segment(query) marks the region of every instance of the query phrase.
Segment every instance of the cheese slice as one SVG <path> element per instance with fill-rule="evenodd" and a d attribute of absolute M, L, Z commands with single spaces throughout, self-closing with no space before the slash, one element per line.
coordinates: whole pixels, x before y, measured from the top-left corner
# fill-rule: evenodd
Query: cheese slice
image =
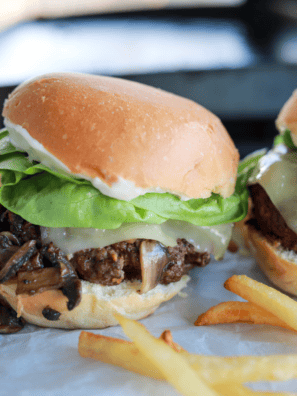
<path fill-rule="evenodd" d="M 199 252 L 208 252 L 214 255 L 216 259 L 222 258 L 228 246 L 232 232 L 233 224 L 226 224 L 209 227 L 203 226 L 196 226 L 183 221 L 169 220 L 159 225 L 154 224 L 132 223 L 124 224 L 117 229 L 105 229 L 79 228 L 53 228 L 41 227 L 42 233 L 42 239 L 44 243 L 52 242 L 67 254 L 72 254 L 83 249 L 96 248 L 101 248 L 118 242 L 140 238 L 143 239 L 150 239 L 158 241 L 167 246 L 175 246 L 178 238 L 183 238 L 194 245 L 195 249 Z"/>

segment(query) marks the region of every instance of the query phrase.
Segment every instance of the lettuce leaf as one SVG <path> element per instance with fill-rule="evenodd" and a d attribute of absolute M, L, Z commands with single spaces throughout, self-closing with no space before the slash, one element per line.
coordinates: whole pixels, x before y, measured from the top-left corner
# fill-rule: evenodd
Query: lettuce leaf
<path fill-rule="evenodd" d="M 286 129 L 284 133 L 281 135 L 277 135 L 274 139 L 274 146 L 279 145 L 277 144 L 282 144 L 286 145 L 289 149 L 293 150 L 297 150 L 297 148 L 294 143 L 291 136 L 291 131 L 287 129 Z"/>
<path fill-rule="evenodd" d="M 245 180 L 242 176 L 237 184 L 235 193 L 228 198 L 224 199 L 218 194 L 214 194 L 208 199 L 194 199 L 183 201 L 173 194 L 147 193 L 128 202 L 103 195 L 88 181 L 59 173 L 39 163 L 29 161 L 26 154 L 16 149 L 9 141 L 6 131 L 0 134 L 0 170 L 2 186 L 0 190 L 0 202 L 3 206 L 34 224 L 51 227 L 87 227 L 105 229 L 119 228 L 122 223 L 141 222 L 155 224 L 159 224 L 169 219 L 181 220 L 200 226 L 208 226 L 239 221 L 245 217 L 247 210 L 247 202 L 248 194 L 245 187 Z"/>

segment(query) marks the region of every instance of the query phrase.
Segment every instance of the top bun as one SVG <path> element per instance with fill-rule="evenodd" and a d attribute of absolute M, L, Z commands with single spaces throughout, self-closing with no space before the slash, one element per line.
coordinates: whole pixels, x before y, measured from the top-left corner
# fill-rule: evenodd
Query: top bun
<path fill-rule="evenodd" d="M 56 73 L 42 76 L 22 84 L 13 91 L 5 103 L 3 114 L 9 125 L 20 126 L 45 147 L 46 150 L 66 165 L 71 173 L 82 175 L 88 178 L 97 178 L 108 188 L 124 182 L 138 192 L 133 197 L 149 191 L 170 192 L 186 198 L 208 198 L 212 192 L 228 197 L 234 192 L 239 155 L 225 128 L 217 117 L 201 106 L 191 101 L 155 88 L 117 78 L 68 73 Z"/>
<path fill-rule="evenodd" d="M 297 90 L 295 90 L 291 96 L 282 108 L 276 120 L 276 126 L 280 133 L 284 133 L 287 128 L 291 131 L 292 140 L 297 147 Z"/>

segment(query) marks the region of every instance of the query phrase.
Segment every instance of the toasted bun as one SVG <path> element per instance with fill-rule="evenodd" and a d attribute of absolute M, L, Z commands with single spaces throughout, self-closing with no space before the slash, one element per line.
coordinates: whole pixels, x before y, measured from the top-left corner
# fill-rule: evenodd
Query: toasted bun
<path fill-rule="evenodd" d="M 278 129 L 280 133 L 286 132 L 284 131 L 288 128 L 291 132 L 292 139 L 295 145 L 297 146 L 297 90 L 295 90 L 292 95 L 284 105 L 279 114 L 276 120 L 276 126 Z"/>
<path fill-rule="evenodd" d="M 247 227 L 248 231 L 248 236 L 247 243 L 251 252 L 256 259 L 259 266 L 270 281 L 279 288 L 293 295 L 297 296 L 297 254 L 292 251 L 283 250 L 280 246 L 274 246 L 268 242 L 264 236 L 252 227 Z"/>
<path fill-rule="evenodd" d="M 137 83 L 115 78 L 66 73 L 64 74 L 48 74 L 27 82 L 15 89 L 6 101 L 3 114 L 7 121 L 23 128 L 47 150 L 69 168 L 70 172 L 93 178 L 98 178 L 109 186 L 119 182 L 128 182 L 138 188 L 163 192 L 170 192 L 190 198 L 205 198 L 210 196 L 212 192 L 221 194 L 225 198 L 234 192 L 239 155 L 231 139 L 219 119 L 203 107 L 191 101 L 163 91 Z"/>
<path fill-rule="evenodd" d="M 120 313 L 131 319 L 141 319 L 153 313 L 161 303 L 170 299 L 184 288 L 189 280 L 189 276 L 183 276 L 179 282 L 173 283 L 166 285 L 159 285 L 152 290 L 142 295 L 138 293 L 140 286 L 140 282 L 124 282 L 116 286 L 103 286 L 84 281 L 82 281 L 83 291 L 82 300 L 78 306 L 71 311 L 68 311 L 66 305 L 67 299 L 60 290 L 52 290 L 31 296 L 19 295 L 15 295 L 16 284 L 5 285 L 0 283 L 0 292 L 17 313 L 30 323 L 38 326 L 73 329 L 79 328 L 84 329 L 90 329 L 103 328 L 119 324 L 113 316 L 114 313 Z M 49 305 L 53 309 L 61 313 L 59 320 L 55 321 L 47 320 L 42 314 L 42 310 Z"/>
<path fill-rule="evenodd" d="M 246 218 L 242 221 L 236 224 L 237 233 L 239 232 L 244 241 L 244 245 L 248 248 L 250 252 L 255 258 L 260 268 L 270 281 L 279 288 L 293 295 L 297 296 L 297 255 L 292 251 L 283 250 L 280 245 L 273 245 L 267 241 L 267 239 L 258 231 L 253 227 L 247 225 L 246 222 L 251 216 L 251 200 L 249 200 L 249 212 Z"/>

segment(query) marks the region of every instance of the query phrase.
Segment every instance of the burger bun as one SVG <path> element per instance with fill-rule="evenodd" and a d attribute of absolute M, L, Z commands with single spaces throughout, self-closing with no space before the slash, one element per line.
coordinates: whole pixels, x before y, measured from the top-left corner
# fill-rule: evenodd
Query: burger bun
<path fill-rule="evenodd" d="M 123 282 L 116 286 L 103 286 L 85 281 L 82 281 L 82 299 L 78 306 L 70 311 L 67 308 L 67 299 L 60 290 L 50 290 L 30 296 L 22 295 L 15 295 L 16 284 L 0 284 L 0 293 L 17 313 L 18 315 L 23 317 L 29 323 L 44 327 L 50 327 L 70 329 L 94 329 L 107 327 L 117 325 L 118 323 L 114 316 L 114 313 L 119 313 L 131 319 L 139 320 L 146 317 L 154 312 L 160 304 L 172 298 L 184 288 L 190 278 L 185 275 L 177 282 L 166 285 L 158 285 L 149 292 L 142 294 L 138 293 L 141 285 L 139 281 L 131 282 Z M 47 306 L 61 314 L 58 320 L 52 321 L 45 318 L 42 313 L 43 309 Z"/>

